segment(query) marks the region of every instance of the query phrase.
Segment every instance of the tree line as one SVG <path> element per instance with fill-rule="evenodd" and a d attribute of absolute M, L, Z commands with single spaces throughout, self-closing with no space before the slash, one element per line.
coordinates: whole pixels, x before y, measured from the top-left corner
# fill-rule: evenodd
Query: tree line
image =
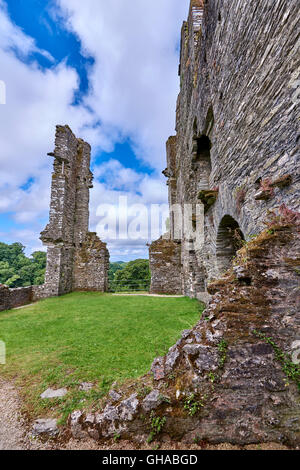
<path fill-rule="evenodd" d="M 32 285 L 41 285 L 44 283 L 46 264 L 46 253 L 42 251 L 36 251 L 29 256 L 25 256 L 25 247 L 20 243 L 16 243 L 8 244 L 0 242 L 0 283 L 12 288 L 21 287 L 26 287 Z M 151 278 L 149 264 L 149 260 L 145 259 L 138 259 L 133 261 L 127 262 L 120 261 L 110 263 L 109 278 L 110 291 L 115 292 L 138 291 L 148 291 L 150 287 L 150 282 Z"/>
<path fill-rule="evenodd" d="M 114 292 L 139 291 L 147 291 L 150 289 L 150 285 L 151 277 L 149 265 L 149 260 L 145 259 L 136 259 L 138 260 L 131 261 L 127 263 L 123 262 L 116 262 L 110 264 L 109 276 L 109 281 L 110 291 Z"/>

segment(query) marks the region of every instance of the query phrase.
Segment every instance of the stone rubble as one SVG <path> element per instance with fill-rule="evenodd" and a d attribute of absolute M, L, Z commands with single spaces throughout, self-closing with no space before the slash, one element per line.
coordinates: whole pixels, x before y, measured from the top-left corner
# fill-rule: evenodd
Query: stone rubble
<path fill-rule="evenodd" d="M 93 389 L 95 385 L 94 383 L 86 382 L 82 382 L 79 386 L 79 390 L 82 391 L 88 392 L 89 391 Z"/>
<path fill-rule="evenodd" d="M 59 434 L 59 430 L 57 424 L 57 420 L 53 419 L 39 419 L 35 421 L 35 422 L 32 429 L 32 434 L 34 435 L 38 435 L 38 436 L 42 435 L 50 437 L 54 437 L 58 435 Z"/>

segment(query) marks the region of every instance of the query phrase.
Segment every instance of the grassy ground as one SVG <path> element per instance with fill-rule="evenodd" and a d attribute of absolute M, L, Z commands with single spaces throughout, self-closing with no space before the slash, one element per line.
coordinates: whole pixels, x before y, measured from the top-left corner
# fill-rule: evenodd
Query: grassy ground
<path fill-rule="evenodd" d="M 16 381 L 24 396 L 26 409 L 32 417 L 50 415 L 65 418 L 73 410 L 98 401 L 109 389 L 112 383 L 136 378 L 146 373 L 155 357 L 166 353 L 168 349 L 180 336 L 181 331 L 194 325 L 200 317 L 201 311 L 198 301 L 184 298 L 122 297 L 96 293 L 74 293 L 58 298 L 48 299 L 22 309 L 0 313 L 0 339 L 6 343 L 7 352 L 6 365 L 0 365 L 0 374 Z M 39 395 L 49 387 L 68 387 L 69 393 L 64 398 L 52 400 L 42 400 Z M 97 385 L 90 393 L 79 391 L 80 382 L 92 382 Z"/>

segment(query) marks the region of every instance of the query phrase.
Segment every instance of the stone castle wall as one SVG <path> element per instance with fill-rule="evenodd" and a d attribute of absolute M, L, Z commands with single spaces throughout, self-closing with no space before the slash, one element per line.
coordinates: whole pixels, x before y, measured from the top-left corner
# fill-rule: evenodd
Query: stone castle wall
<path fill-rule="evenodd" d="M 88 233 L 84 242 L 82 243 L 80 248 L 76 251 L 73 276 L 73 290 L 98 291 L 104 292 L 108 291 L 109 254 L 105 244 L 97 237 L 96 233 Z"/>
<path fill-rule="evenodd" d="M 299 104 L 295 98 L 295 83 L 299 75 L 299 52 L 297 0 L 192 0 L 189 17 L 182 30 L 180 75 L 181 87 L 177 109 L 176 135 L 167 141 L 167 169 L 163 172 L 168 179 L 170 207 L 175 203 L 185 212 L 187 203 L 195 206 L 189 218 L 196 232 L 181 237 L 176 212 L 170 211 L 170 241 L 162 238 L 150 246 L 150 262 L 152 274 L 151 292 L 172 291 L 176 280 L 176 290 L 192 297 L 211 296 L 197 325 L 183 332 L 181 337 L 165 356 L 156 358 L 149 373 L 128 385 L 115 386 L 108 395 L 101 410 L 91 414 L 80 410 L 73 412 L 68 421 L 74 437 L 90 437 L 99 440 L 115 437 L 136 440 L 137 446 L 154 437 L 155 443 L 179 440 L 183 443 L 196 443 L 203 448 L 209 444 L 230 443 L 240 445 L 270 443 L 279 443 L 298 448 L 300 443 L 300 413 L 299 404 L 300 374 L 299 355 L 300 351 L 299 284 L 300 261 L 299 164 Z M 161 424 L 159 433 L 154 435 L 153 419 Z M 198 229 L 203 236 L 202 245 L 195 236 Z M 202 212 L 195 209 L 199 202 Z"/>
<path fill-rule="evenodd" d="M 44 291 L 45 296 L 61 295 L 76 290 L 107 291 L 108 285 L 109 254 L 106 245 L 94 234 L 88 232 L 89 218 L 89 190 L 92 186 L 93 175 L 90 170 L 90 146 L 81 139 L 77 139 L 68 126 L 57 126 L 56 132 L 55 151 L 49 155 L 54 157 L 54 172 L 52 176 L 52 186 L 49 224 L 41 235 L 41 239 L 47 247 L 47 264 Z"/>
<path fill-rule="evenodd" d="M 181 266 L 181 248 L 180 244 L 173 241 L 161 238 L 151 245 L 149 251 L 149 256 L 150 264 L 152 267 L 152 271 L 150 293 L 163 294 L 181 294 L 182 289 Z"/>
<path fill-rule="evenodd" d="M 204 243 L 200 248 L 193 245 L 193 240 L 182 238 L 182 292 L 187 295 L 201 297 L 206 291 L 207 282 L 226 270 L 236 250 L 230 232 L 240 231 L 242 238 L 248 240 L 264 228 L 264 219 L 267 211 L 284 204 L 294 210 L 299 209 L 299 148 L 300 144 L 298 132 L 299 118 L 299 99 L 297 100 L 296 86 L 299 79 L 299 49 L 297 9 L 297 0 L 283 0 L 243 2 L 239 0 L 211 0 L 207 2 L 196 0 L 191 3 L 188 21 L 183 23 L 179 72 L 181 82 L 176 114 L 176 136 L 171 137 L 167 144 L 167 168 L 164 173 L 168 179 L 170 204 L 204 204 L 205 215 L 204 223 L 195 229 L 204 232 Z M 174 238 L 174 222 L 171 215 L 171 234 Z M 155 265 L 151 272 L 155 276 Z"/>

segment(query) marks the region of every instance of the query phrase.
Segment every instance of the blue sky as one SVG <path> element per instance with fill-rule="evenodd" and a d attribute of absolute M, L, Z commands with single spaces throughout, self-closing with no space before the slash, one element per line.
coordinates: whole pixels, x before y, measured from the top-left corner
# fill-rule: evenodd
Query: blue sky
<path fill-rule="evenodd" d="M 84 0 L 8 0 L 0 0 L 0 79 L 7 84 L 7 105 L 0 105 L 1 128 L 0 173 L 0 240 L 7 242 L 19 241 L 26 245 L 28 253 L 41 248 L 39 234 L 48 220 L 51 168 L 52 162 L 46 154 L 53 150 L 55 125 L 68 123 L 78 137 L 82 137 L 92 145 L 92 169 L 95 175 L 94 188 L 91 192 L 90 229 L 95 230 L 99 221 L 96 208 L 102 203 L 117 204 L 119 196 L 127 196 L 130 204 L 162 204 L 167 202 L 167 192 L 161 172 L 165 167 L 165 140 L 174 133 L 176 99 L 178 91 L 178 47 L 181 24 L 187 15 L 189 0 L 165 0 L 151 3 L 145 0 Z M 148 256 L 145 244 L 149 240 L 145 239 L 133 241 L 107 240 L 112 260 L 126 260 Z"/>

